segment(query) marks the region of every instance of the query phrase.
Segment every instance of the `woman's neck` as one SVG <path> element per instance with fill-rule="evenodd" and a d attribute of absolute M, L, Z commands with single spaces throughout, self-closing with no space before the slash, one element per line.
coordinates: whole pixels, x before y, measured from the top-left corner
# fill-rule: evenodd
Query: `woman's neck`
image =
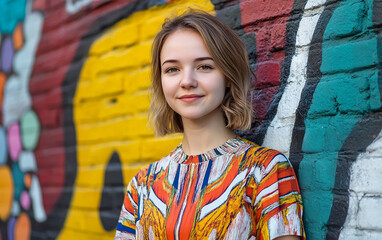
<path fill-rule="evenodd" d="M 205 119 L 193 120 L 183 119 L 184 134 L 183 138 L 182 147 L 184 152 L 188 155 L 197 155 L 206 152 L 219 146 L 223 144 L 228 140 L 236 136 L 233 131 L 225 126 L 225 122 L 223 116 L 219 117 Z"/>

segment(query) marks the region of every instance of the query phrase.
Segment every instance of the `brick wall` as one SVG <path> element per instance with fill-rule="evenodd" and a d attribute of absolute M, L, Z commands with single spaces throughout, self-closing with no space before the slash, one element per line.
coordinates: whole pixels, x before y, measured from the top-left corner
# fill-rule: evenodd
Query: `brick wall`
<path fill-rule="evenodd" d="M 215 15 L 234 29 L 246 45 L 251 65 L 257 77 L 252 86 L 255 114 L 252 130 L 239 134 L 259 144 L 279 150 L 289 157 L 298 175 L 304 202 L 304 221 L 308 239 L 382 239 L 382 213 L 380 209 L 382 202 L 382 126 L 381 95 L 382 89 L 381 56 L 382 3 L 377 0 L 310 1 L 218 0 L 138 0 L 115 1 L 93 0 L 17 0 L 0 2 L 0 179 L 0 239 L 109 239 L 113 237 L 125 189 L 132 176 L 144 165 L 163 157 L 181 141 L 181 134 L 157 138 L 147 124 L 150 52 L 152 39 L 167 15 L 179 13 L 190 7 L 203 9 Z"/>

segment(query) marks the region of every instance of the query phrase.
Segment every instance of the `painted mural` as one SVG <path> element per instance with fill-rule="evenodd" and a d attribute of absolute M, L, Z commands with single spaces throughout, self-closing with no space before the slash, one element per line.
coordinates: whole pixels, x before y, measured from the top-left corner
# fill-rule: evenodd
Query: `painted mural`
<path fill-rule="evenodd" d="M 344 0 L 340 1 L 310 0 L 263 1 L 257 0 L 123 0 L 112 1 L 100 0 L 17 0 L 0 2 L 0 239 L 109 239 L 113 237 L 126 186 L 132 177 L 142 166 L 164 156 L 182 140 L 179 134 L 157 138 L 147 123 L 149 100 L 150 49 L 153 38 L 167 16 L 179 14 L 190 7 L 204 10 L 214 14 L 237 32 L 246 45 L 251 65 L 256 75 L 252 90 L 255 113 L 252 130 L 237 133 L 259 144 L 277 149 L 289 157 L 298 175 L 305 207 L 304 220 L 308 239 L 382 239 L 382 183 L 380 179 L 382 172 L 382 41 L 382 3 L 377 0 Z"/>
<path fill-rule="evenodd" d="M 0 14 L 1 22 L 1 46 L 0 93 L 1 113 L 2 117 L 0 131 L 1 144 L 0 169 L 2 182 L 1 187 L 1 202 L 0 206 L 1 232 L 2 239 L 24 239 L 30 236 L 32 223 L 38 223 L 46 220 L 46 214 L 43 204 L 40 181 L 38 175 L 38 168 L 35 158 L 35 151 L 40 133 L 40 121 L 32 106 L 31 96 L 28 87 L 32 70 L 43 21 L 42 15 L 38 12 L 32 10 L 31 2 L 21 1 L 3 2 L 0 8 L 4 11 Z M 12 13 L 6 11 L 7 7 L 14 9 Z"/>

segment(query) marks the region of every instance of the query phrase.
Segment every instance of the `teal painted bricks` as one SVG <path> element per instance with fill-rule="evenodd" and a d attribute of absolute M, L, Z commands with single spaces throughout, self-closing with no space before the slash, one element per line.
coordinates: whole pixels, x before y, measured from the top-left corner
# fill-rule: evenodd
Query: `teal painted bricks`
<path fill-rule="evenodd" d="M 325 30 L 325 34 L 324 38 L 325 40 L 338 38 L 346 36 L 351 36 L 360 33 L 362 30 L 363 21 L 366 15 L 365 12 L 365 6 L 363 1 L 357 0 L 352 0 L 348 1 L 343 1 L 341 5 L 337 8 L 336 8 L 334 13 L 331 19 Z"/>
<path fill-rule="evenodd" d="M 321 70 L 323 74 L 331 74 L 339 72 L 346 72 L 358 70 L 366 68 L 376 67 L 378 62 L 378 58 L 376 49 L 377 47 L 377 39 L 375 38 L 365 40 L 352 42 L 340 42 L 333 46 L 333 43 L 323 44 L 322 57 L 326 60 L 322 63 Z"/>

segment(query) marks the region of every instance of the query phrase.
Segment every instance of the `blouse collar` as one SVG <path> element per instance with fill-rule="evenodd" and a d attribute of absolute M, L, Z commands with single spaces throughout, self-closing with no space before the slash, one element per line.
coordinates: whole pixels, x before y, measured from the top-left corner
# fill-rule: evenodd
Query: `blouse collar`
<path fill-rule="evenodd" d="M 237 136 L 228 140 L 223 144 L 219 146 L 204 153 L 196 155 L 187 155 L 183 150 L 181 142 L 170 154 L 171 159 L 177 163 L 182 164 L 200 163 L 202 162 L 211 160 L 219 156 L 226 154 L 232 154 L 236 153 L 239 147 L 244 143 L 240 138 L 240 137 Z"/>

